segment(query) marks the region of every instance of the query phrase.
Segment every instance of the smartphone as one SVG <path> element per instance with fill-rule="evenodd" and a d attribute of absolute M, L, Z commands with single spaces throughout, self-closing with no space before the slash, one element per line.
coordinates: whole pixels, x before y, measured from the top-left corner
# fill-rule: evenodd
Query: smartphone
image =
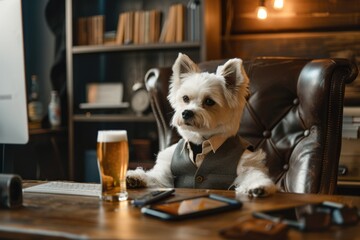
<path fill-rule="evenodd" d="M 275 222 L 279 222 L 284 223 L 291 227 L 294 227 L 301 230 L 310 230 L 308 231 L 317 230 L 323 230 L 329 227 L 332 221 L 331 216 L 331 209 L 327 207 L 320 203 L 321 204 L 307 204 L 299 206 L 274 210 L 255 212 L 253 212 L 253 216 L 259 218 L 270 220 Z"/>
<path fill-rule="evenodd" d="M 135 206 L 139 207 L 157 202 L 158 201 L 160 201 L 168 197 L 172 196 L 175 191 L 175 189 L 169 189 L 165 190 L 155 190 L 140 197 L 134 199 L 131 203 Z"/>
<path fill-rule="evenodd" d="M 323 230 L 327 228 L 332 224 L 341 225 L 352 225 L 357 224 L 360 218 L 358 210 L 355 206 L 351 207 L 341 203 L 326 201 L 321 203 L 309 204 L 293 207 L 276 210 L 265 211 L 259 212 L 254 212 L 253 216 L 260 218 L 271 220 L 277 222 L 281 222 L 286 224 L 289 226 L 297 228 L 301 230 Z"/>
<path fill-rule="evenodd" d="M 235 209 L 238 209 L 242 207 L 242 202 L 235 199 L 227 198 L 219 195 L 213 194 L 191 198 L 165 203 L 157 204 L 143 207 L 141 211 L 143 214 L 159 218 L 165 220 L 176 220 L 185 219 L 203 216 L 211 214 L 219 213 Z"/>

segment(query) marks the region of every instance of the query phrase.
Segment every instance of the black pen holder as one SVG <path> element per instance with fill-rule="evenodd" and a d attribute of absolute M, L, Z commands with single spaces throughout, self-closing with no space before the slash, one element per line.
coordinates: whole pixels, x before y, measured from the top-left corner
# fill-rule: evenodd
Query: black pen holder
<path fill-rule="evenodd" d="M 17 208 L 21 206 L 22 206 L 23 197 L 22 192 L 22 180 L 20 176 L 12 174 L 0 174 L 0 208 Z"/>

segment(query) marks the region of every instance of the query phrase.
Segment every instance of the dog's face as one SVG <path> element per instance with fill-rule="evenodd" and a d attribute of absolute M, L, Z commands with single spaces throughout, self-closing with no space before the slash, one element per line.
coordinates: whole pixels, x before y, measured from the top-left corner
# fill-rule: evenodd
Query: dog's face
<path fill-rule="evenodd" d="M 180 135 L 185 139 L 197 144 L 215 135 L 223 134 L 226 138 L 235 135 L 238 130 L 243 110 L 249 92 L 248 87 L 249 80 L 244 70 L 240 59 L 232 59 L 228 61 L 223 65 L 219 66 L 216 73 L 201 72 L 196 64 L 192 62 L 188 56 L 180 53 L 172 68 L 173 72 L 168 98 L 175 111 L 172 121 L 172 125 L 176 127 Z"/>

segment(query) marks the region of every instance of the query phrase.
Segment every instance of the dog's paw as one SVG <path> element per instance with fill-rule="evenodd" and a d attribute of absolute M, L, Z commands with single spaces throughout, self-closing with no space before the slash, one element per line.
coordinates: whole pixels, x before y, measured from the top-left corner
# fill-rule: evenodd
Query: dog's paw
<path fill-rule="evenodd" d="M 253 186 L 254 187 L 244 188 L 240 187 L 236 188 L 237 193 L 246 194 L 250 197 L 265 197 L 271 195 L 275 193 L 277 189 L 275 185 L 273 184 L 268 184 L 270 185 Z"/>
<path fill-rule="evenodd" d="M 126 184 L 128 188 L 143 188 L 147 187 L 146 176 L 145 172 L 140 168 L 139 168 L 135 170 L 129 170 L 127 173 L 126 180 Z"/>
<path fill-rule="evenodd" d="M 146 182 L 139 178 L 134 177 L 130 176 L 127 176 L 126 178 L 126 182 L 127 188 L 145 188 L 146 186 Z"/>
<path fill-rule="evenodd" d="M 274 194 L 277 190 L 276 186 L 273 184 L 268 184 L 270 185 L 265 185 L 250 189 L 249 190 L 248 194 L 252 197 L 265 197 Z"/>
<path fill-rule="evenodd" d="M 257 187 L 259 188 L 249 189 L 248 194 L 249 197 L 264 197 L 268 195 L 268 193 L 267 193 L 265 188 L 263 187 Z"/>

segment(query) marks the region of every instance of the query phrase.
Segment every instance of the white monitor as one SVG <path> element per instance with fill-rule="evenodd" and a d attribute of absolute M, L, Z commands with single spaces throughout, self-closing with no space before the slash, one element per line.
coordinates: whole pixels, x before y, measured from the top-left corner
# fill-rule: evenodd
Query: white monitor
<path fill-rule="evenodd" d="M 25 66 L 24 53 L 23 34 L 22 13 L 21 0 L 0 0 L 0 144 L 24 144 L 28 142 L 29 135 L 28 132 L 28 125 L 26 95 Z"/>

